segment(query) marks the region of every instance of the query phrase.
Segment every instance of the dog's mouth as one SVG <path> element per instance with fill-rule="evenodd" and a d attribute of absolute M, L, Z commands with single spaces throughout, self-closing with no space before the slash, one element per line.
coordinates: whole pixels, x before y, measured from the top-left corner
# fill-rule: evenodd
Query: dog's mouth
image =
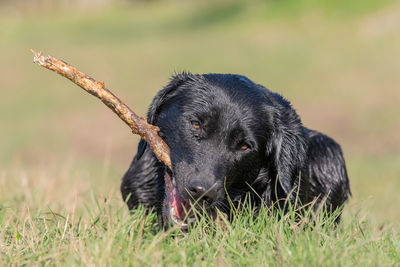
<path fill-rule="evenodd" d="M 189 202 L 182 198 L 177 189 L 175 180 L 172 179 L 172 175 L 169 171 L 165 171 L 165 175 L 166 193 L 166 215 L 170 222 L 184 230 L 188 230 L 188 225 L 194 223 L 196 219 L 192 210 L 192 208 Z"/>

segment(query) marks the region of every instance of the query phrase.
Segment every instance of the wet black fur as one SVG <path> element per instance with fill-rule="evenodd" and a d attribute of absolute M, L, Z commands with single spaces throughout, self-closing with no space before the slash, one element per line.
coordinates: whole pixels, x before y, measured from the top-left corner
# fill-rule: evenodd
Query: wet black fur
<path fill-rule="evenodd" d="M 351 194 L 344 160 L 340 146 L 331 138 L 323 134 L 304 127 L 298 115 L 286 99 L 243 76 L 226 74 L 214 74 L 196 75 L 188 73 L 182 73 L 173 77 L 170 83 L 157 94 L 150 107 L 148 114 L 148 122 L 161 127 L 160 135 L 170 147 L 173 169 L 179 193 L 186 199 L 191 199 L 186 190 L 189 182 L 198 181 L 205 187 L 215 189 L 216 197 L 212 202 L 207 204 L 208 209 L 218 208 L 229 213 L 228 195 L 236 204 L 247 194 L 252 196 L 253 205 L 258 206 L 263 204 L 270 206 L 282 199 L 288 199 L 293 202 L 297 199 L 304 204 L 317 199 L 317 204 L 324 201 L 329 210 L 339 209 Z M 130 209 L 142 204 L 157 211 L 163 224 L 165 224 L 164 204 L 165 192 L 164 176 L 165 166 L 156 159 L 146 142 L 141 140 L 138 147 L 138 151 L 122 180 L 121 192 Z M 201 125 L 200 133 L 192 127 L 191 121 L 199 121 Z M 244 151 L 238 148 L 244 143 L 250 147 Z"/>

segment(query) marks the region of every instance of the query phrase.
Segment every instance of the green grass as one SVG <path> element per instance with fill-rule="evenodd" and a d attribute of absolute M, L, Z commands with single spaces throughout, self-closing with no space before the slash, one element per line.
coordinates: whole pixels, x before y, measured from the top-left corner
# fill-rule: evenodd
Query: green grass
<path fill-rule="evenodd" d="M 221 219 L 218 223 L 209 223 L 206 218 L 199 218 L 199 223 L 190 228 L 188 233 L 182 233 L 178 228 L 172 228 L 165 232 L 158 231 L 154 215 L 146 216 L 142 208 L 129 215 L 122 203 L 114 204 L 108 200 L 98 199 L 93 196 L 93 201 L 85 205 L 86 211 L 59 214 L 48 208 L 41 211 L 21 210 L 22 214 L 16 214 L 8 208 L 2 207 L 0 220 L 3 226 L 0 232 L 2 251 L 2 260 L 4 265 L 22 265 L 27 264 L 58 265 L 123 266 L 184 265 L 208 265 L 229 266 L 233 265 L 302 266 L 348 266 L 352 265 L 365 266 L 387 266 L 397 264 L 400 260 L 400 232 L 387 227 L 373 228 L 365 218 L 356 216 L 335 228 L 333 217 L 322 217 L 295 221 L 294 208 L 280 219 L 263 209 L 257 218 L 251 217 L 251 210 L 245 208 L 236 214 L 234 221 L 230 224 Z"/>
<path fill-rule="evenodd" d="M 399 263 L 400 179 L 399 91 L 400 77 L 397 72 L 400 68 L 399 2 L 387 0 L 325 1 L 309 0 L 255 1 L 164 1 L 133 5 L 116 5 L 88 10 L 33 10 L 21 13 L 0 8 L 0 93 L 0 265 L 150 265 L 159 264 L 278 265 L 395 265 Z M 346 158 L 353 196 L 344 209 L 343 220 L 337 230 L 317 222 L 314 231 L 297 227 L 290 217 L 280 221 L 264 214 L 254 222 L 245 213 L 223 229 L 211 230 L 202 222 L 187 234 L 157 232 L 154 217 L 144 218 L 142 210 L 130 216 L 119 194 L 120 179 L 133 156 L 138 138 L 132 136 L 128 128 L 98 101 L 64 79 L 33 64 L 30 48 L 62 58 L 103 82 L 139 114 L 144 114 L 152 98 L 175 71 L 240 73 L 282 94 L 292 102 L 306 126 L 329 134 L 341 144 Z"/>

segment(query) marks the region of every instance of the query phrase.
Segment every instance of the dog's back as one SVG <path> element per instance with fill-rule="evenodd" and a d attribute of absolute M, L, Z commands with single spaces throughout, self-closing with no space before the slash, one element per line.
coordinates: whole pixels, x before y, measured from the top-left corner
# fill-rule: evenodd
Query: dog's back
<path fill-rule="evenodd" d="M 307 191 L 309 195 L 309 201 L 316 199 L 316 203 L 315 208 L 318 208 L 320 203 L 324 202 L 329 204 L 328 209 L 335 210 L 340 207 L 341 207 L 351 194 L 347 172 L 343 155 L 340 145 L 328 136 L 313 130 L 309 130 L 308 137 L 309 135 L 308 152 L 307 150 L 308 160 L 307 167 L 309 190 Z"/>

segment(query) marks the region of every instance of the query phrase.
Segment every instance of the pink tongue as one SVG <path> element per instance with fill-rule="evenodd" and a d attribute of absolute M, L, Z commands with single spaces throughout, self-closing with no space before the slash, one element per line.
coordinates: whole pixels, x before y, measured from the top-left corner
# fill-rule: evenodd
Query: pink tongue
<path fill-rule="evenodd" d="M 178 218 L 182 220 L 186 217 L 186 213 L 183 207 L 183 200 L 177 191 L 176 187 L 174 185 L 170 176 L 168 172 L 165 172 L 165 177 L 166 188 L 168 192 L 171 206 L 175 210 L 175 214 Z"/>

